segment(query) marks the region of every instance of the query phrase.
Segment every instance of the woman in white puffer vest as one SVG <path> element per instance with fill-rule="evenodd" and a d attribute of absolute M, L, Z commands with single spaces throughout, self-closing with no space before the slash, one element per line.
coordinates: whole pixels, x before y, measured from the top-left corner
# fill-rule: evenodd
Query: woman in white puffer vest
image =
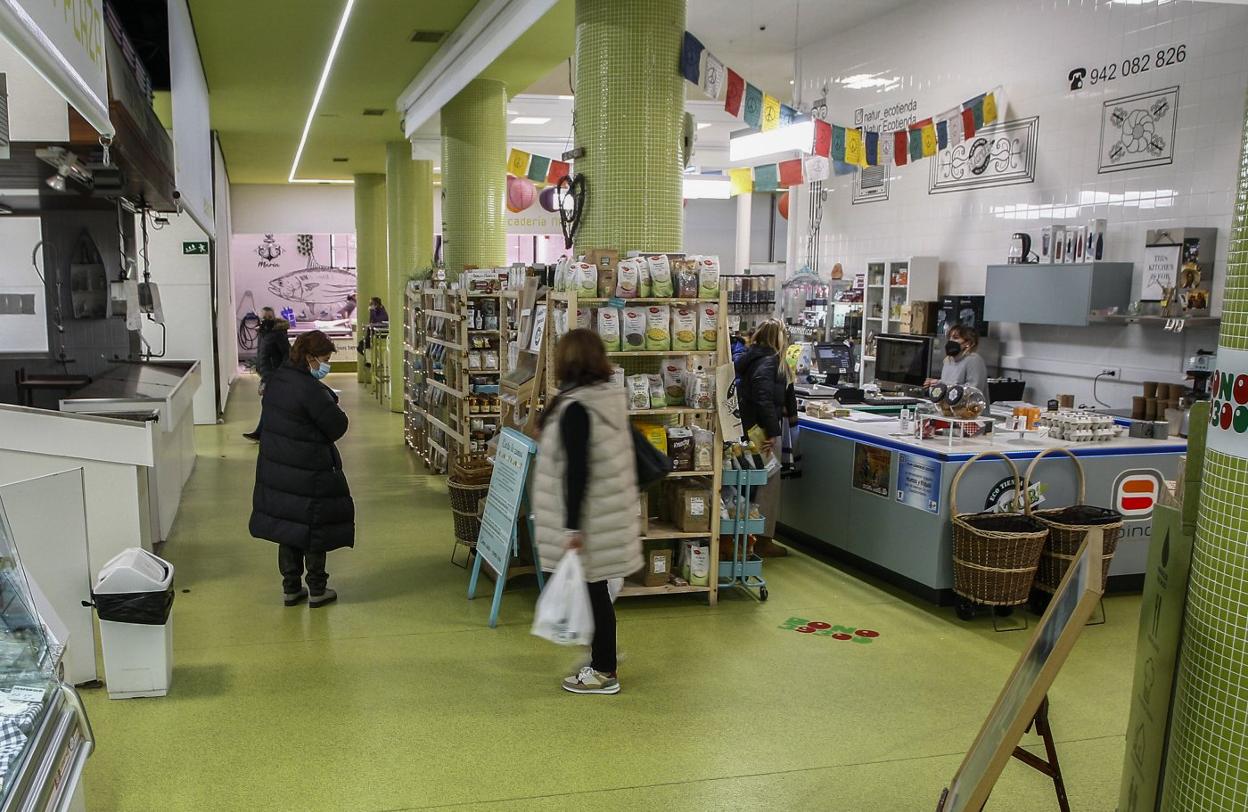
<path fill-rule="evenodd" d="M 533 501 L 538 548 L 543 570 L 552 571 L 567 550 L 578 549 L 584 565 L 595 623 L 590 664 L 563 681 L 562 688 L 573 693 L 616 694 L 621 689 L 616 673 L 616 620 L 606 581 L 631 575 L 643 567 L 638 494 L 632 437 L 623 388 L 611 384 L 612 368 L 601 338 L 591 330 L 575 329 L 560 338 L 555 350 L 554 371 L 561 390 L 544 414 L 536 464 Z"/>

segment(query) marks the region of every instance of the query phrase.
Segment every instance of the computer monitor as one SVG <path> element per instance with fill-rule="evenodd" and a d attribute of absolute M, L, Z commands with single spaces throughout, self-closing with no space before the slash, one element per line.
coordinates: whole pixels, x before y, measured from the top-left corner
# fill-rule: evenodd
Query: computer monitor
<path fill-rule="evenodd" d="M 875 376 L 882 389 L 896 390 L 912 387 L 922 387 L 927 379 L 931 356 L 931 343 L 927 337 L 908 335 L 883 334 L 876 337 L 876 351 Z"/>
<path fill-rule="evenodd" d="M 815 344 L 814 350 L 815 354 L 815 365 L 818 372 L 822 374 L 847 374 L 852 367 L 851 352 L 850 347 L 845 343 Z"/>

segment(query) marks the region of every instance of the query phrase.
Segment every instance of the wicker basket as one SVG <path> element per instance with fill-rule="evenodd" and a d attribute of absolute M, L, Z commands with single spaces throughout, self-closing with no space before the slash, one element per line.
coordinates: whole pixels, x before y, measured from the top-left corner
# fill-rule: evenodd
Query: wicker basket
<path fill-rule="evenodd" d="M 1030 511 L 1032 515 L 1049 528 L 1049 535 L 1042 553 L 1035 584 L 1036 588 L 1048 593 L 1056 592 L 1070 564 L 1075 558 L 1091 527 L 1100 527 L 1103 531 L 1103 548 L 1101 578 L 1102 592 L 1106 585 L 1113 556 L 1123 531 L 1123 515 L 1111 509 L 1086 505 L 1085 475 L 1081 463 L 1073 453 L 1063 448 L 1051 448 L 1040 453 L 1030 464 L 1025 475 L 1025 483 L 1029 487 L 1037 464 L 1049 453 L 1061 453 L 1069 456 L 1076 466 L 1078 483 L 1076 504 L 1070 507 Z"/>
<path fill-rule="evenodd" d="M 1009 458 L 998 452 L 982 452 L 969 459 L 958 471 L 951 485 L 951 506 L 953 534 L 954 593 L 977 604 L 993 606 L 1015 606 L 1027 603 L 1049 528 L 1026 513 L 983 513 L 961 514 L 957 508 L 957 490 L 961 477 L 972 464 L 986 457 L 1000 457 L 1009 467 L 1015 481 L 1015 493 L 1023 493 L 1024 503 L 1028 500 L 1017 468 Z"/>
<path fill-rule="evenodd" d="M 493 466 L 489 460 L 483 457 L 457 457 L 452 464 L 450 475 L 451 479 L 464 485 L 472 485 L 487 484 L 492 476 Z"/>
<path fill-rule="evenodd" d="M 448 481 L 448 488 L 454 520 L 455 536 L 457 543 L 466 545 L 474 550 L 480 530 L 480 521 L 484 500 L 489 487 L 488 481 L 483 484 L 473 483 L 462 483 L 451 477 Z"/>

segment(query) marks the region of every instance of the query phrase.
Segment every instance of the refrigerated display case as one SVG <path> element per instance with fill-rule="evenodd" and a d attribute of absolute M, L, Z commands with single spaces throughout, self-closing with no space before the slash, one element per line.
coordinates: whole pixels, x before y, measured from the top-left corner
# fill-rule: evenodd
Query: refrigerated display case
<path fill-rule="evenodd" d="M 62 678 L 61 659 L 65 646 L 64 625 L 52 616 L 52 611 L 21 564 L 16 542 L 3 505 L 0 501 L 0 812 L 23 810 L 70 810 L 83 808 L 79 787 L 83 767 L 94 747 L 94 737 L 83 705 L 76 689 Z"/>

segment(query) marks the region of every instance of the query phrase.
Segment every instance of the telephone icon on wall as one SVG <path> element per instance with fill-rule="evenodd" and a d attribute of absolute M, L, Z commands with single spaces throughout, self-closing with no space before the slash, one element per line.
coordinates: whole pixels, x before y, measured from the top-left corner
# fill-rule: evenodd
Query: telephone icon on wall
<path fill-rule="evenodd" d="M 1069 72 L 1068 77 L 1070 84 L 1070 90 L 1075 91 L 1080 90 L 1083 86 L 1083 81 L 1087 74 L 1087 70 L 1081 67 L 1073 69 Z"/>

